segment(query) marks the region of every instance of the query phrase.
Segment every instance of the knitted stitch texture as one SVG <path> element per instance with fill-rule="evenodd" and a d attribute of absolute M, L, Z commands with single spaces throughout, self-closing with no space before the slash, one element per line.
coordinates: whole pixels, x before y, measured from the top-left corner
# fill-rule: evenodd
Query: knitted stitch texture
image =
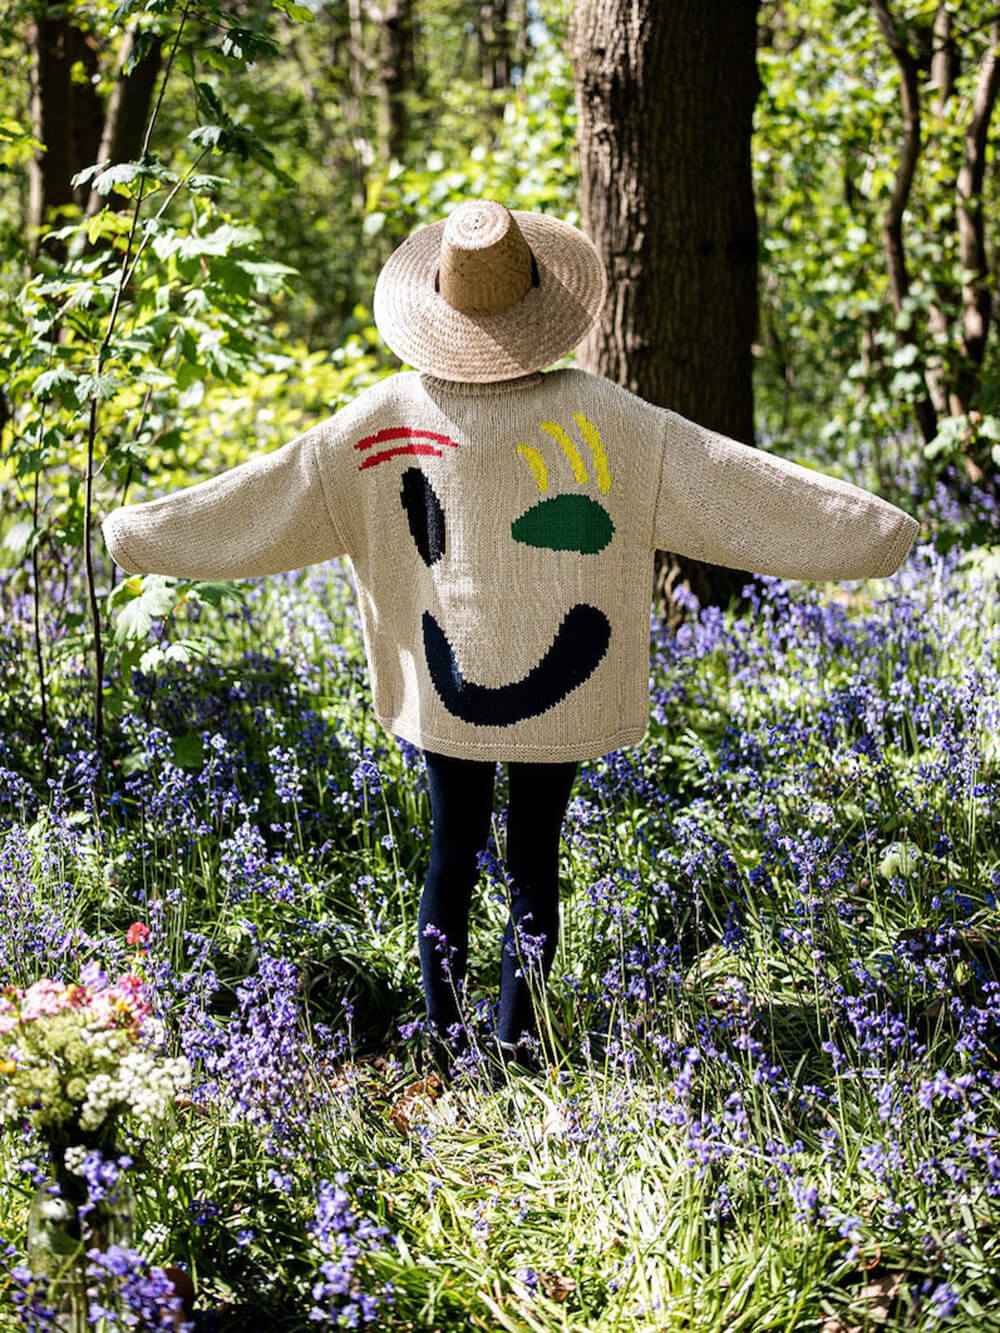
<path fill-rule="evenodd" d="M 387 730 L 422 748 L 468 759 L 554 761 L 590 759 L 642 739 L 648 718 L 649 621 L 652 560 L 657 549 L 745 570 L 801 580 L 847 580 L 887 576 L 899 568 L 918 527 L 902 510 L 854 486 L 729 440 L 584 371 L 564 370 L 486 385 L 442 381 L 413 371 L 393 375 L 285 447 L 170 496 L 112 512 L 103 525 L 112 558 L 127 572 L 227 580 L 281 572 L 346 554 L 354 568 L 377 718 Z"/>

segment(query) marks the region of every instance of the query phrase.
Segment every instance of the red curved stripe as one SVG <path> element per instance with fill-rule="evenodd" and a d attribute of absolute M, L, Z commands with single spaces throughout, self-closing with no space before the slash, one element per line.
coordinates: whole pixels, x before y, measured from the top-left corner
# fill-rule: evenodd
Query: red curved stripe
<path fill-rule="evenodd" d="M 458 447 L 458 443 L 450 437 L 425 430 L 399 426 L 401 427 L 385 428 L 374 434 L 363 438 L 354 445 L 355 449 L 364 450 L 375 444 L 383 443 L 397 439 L 416 438 L 429 439 L 441 444 L 453 447 Z"/>
<path fill-rule="evenodd" d="M 379 452 L 369 456 L 359 465 L 359 471 L 375 466 L 382 462 L 399 455 L 412 454 L 442 457 L 441 451 L 430 445 L 410 444 Z"/>

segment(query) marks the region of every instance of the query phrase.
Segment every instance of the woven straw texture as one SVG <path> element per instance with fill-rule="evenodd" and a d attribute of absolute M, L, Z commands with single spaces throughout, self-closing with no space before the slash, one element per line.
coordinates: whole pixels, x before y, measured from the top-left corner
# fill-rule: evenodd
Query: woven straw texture
<path fill-rule="evenodd" d="M 658 547 L 719 564 L 791 578 L 818 580 L 886 576 L 898 568 L 918 527 L 904 512 L 858 488 L 726 439 L 584 372 L 566 370 L 488 386 L 450 383 L 411 371 L 388 378 L 286 447 L 170 497 L 112 512 L 103 528 L 112 556 L 127 571 L 206 579 L 245 577 L 301 567 L 336 555 L 350 556 L 358 591 L 377 717 L 386 729 L 424 749 L 476 759 L 549 761 L 592 758 L 642 739 L 648 715 L 649 608 L 653 555 Z"/>
<path fill-rule="evenodd" d="M 606 296 L 606 280 L 602 262 L 590 241 L 571 225 L 545 215 L 508 210 L 488 200 L 461 205 L 450 217 L 418 230 L 392 254 L 380 274 L 374 294 L 374 318 L 385 343 L 405 362 L 445 380 L 480 383 L 511 379 L 545 368 L 574 349 L 596 321 Z M 531 256 L 536 264 L 537 283 L 532 281 Z"/>

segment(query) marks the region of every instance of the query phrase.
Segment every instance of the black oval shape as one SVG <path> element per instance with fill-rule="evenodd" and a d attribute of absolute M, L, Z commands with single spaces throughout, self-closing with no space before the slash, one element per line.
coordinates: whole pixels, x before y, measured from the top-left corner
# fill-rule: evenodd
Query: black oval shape
<path fill-rule="evenodd" d="M 401 503 L 407 515 L 410 531 L 421 558 L 428 567 L 432 566 L 445 554 L 445 520 L 443 508 L 429 481 L 418 468 L 409 468 L 402 475 Z"/>

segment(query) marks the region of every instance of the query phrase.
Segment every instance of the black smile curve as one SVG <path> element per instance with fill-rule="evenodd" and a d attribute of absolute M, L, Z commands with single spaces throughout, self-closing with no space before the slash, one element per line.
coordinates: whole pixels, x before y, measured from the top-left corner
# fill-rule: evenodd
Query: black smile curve
<path fill-rule="evenodd" d="M 455 654 L 444 632 L 430 612 L 425 611 L 422 618 L 425 656 L 433 684 L 448 711 L 463 721 L 476 725 L 508 726 L 546 712 L 589 678 L 607 651 L 612 629 L 607 618 L 598 608 L 580 603 L 570 608 L 559 627 L 553 642 L 539 662 L 520 680 L 497 687 L 482 686 L 464 679 Z"/>

